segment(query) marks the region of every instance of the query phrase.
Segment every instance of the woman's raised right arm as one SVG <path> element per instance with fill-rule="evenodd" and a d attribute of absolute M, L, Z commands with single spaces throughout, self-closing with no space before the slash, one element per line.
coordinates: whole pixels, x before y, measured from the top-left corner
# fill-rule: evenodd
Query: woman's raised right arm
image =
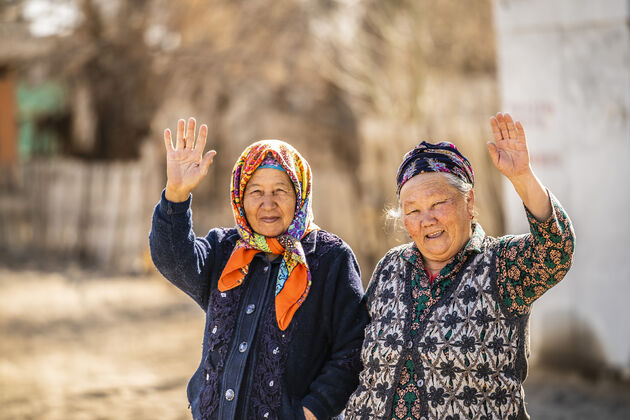
<path fill-rule="evenodd" d="M 180 119 L 178 123 L 176 142 L 173 147 L 170 129 L 164 130 L 164 142 L 166 150 L 167 170 L 167 184 L 160 201 L 154 211 L 150 236 L 151 256 L 156 267 L 166 278 L 189 295 L 204 309 L 207 305 L 209 269 L 214 261 L 218 244 L 216 236 L 211 233 L 205 238 L 196 238 L 192 226 L 192 214 L 190 208 L 192 190 L 198 185 L 205 176 L 216 152 L 212 150 L 203 155 L 206 142 L 207 126 L 202 124 L 196 143 L 195 138 L 196 121 L 192 117 L 188 121 L 187 131 L 185 121 Z"/>
<path fill-rule="evenodd" d="M 207 237 L 203 238 L 196 237 L 192 228 L 192 214 L 190 208 L 191 196 L 185 202 L 171 202 L 165 198 L 165 192 L 163 192 L 161 199 L 154 210 L 149 240 L 151 255 L 154 264 L 164 277 L 191 297 L 205 310 L 209 293 L 209 274 L 217 258 L 217 248 L 219 242 L 215 230 L 211 231 Z"/>

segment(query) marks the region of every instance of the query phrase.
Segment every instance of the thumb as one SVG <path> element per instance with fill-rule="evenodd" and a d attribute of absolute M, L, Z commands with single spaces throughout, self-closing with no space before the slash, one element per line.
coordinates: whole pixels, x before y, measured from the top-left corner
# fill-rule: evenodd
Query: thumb
<path fill-rule="evenodd" d="M 203 167 L 203 173 L 206 174 L 210 165 L 212 164 L 214 156 L 215 156 L 217 152 L 213 150 L 209 150 L 211 151 L 206 152 L 203 158 L 201 164 L 202 169 Z"/>
<path fill-rule="evenodd" d="M 492 160 L 494 164 L 494 165 L 498 167 L 499 157 L 499 152 L 497 147 L 496 144 L 495 144 L 491 142 L 487 142 L 488 151 Z"/>

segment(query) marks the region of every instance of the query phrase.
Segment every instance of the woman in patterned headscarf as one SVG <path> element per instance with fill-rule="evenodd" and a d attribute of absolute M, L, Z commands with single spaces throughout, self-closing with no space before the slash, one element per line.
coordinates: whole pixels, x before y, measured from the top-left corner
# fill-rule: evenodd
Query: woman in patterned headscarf
<path fill-rule="evenodd" d="M 509 179 L 524 203 L 531 233 L 517 236 L 488 237 L 474 218 L 474 173 L 468 160 L 450 143 L 422 143 L 405 155 L 397 175 L 397 181 L 401 218 L 413 242 L 391 249 L 378 264 L 371 279 L 367 294 L 371 322 L 366 329 L 361 358 L 364 366 L 358 388 L 351 397 L 345 413 L 351 419 L 528 419 L 524 406 L 522 386 L 527 370 L 526 356 L 528 318 L 533 302 L 564 277 L 572 262 L 574 235 L 570 221 L 557 200 L 541 183 L 532 171 L 523 127 L 508 115 L 499 114 L 490 119 L 495 142 L 488 144 L 491 159 L 500 172 Z"/>
<path fill-rule="evenodd" d="M 365 326 L 368 320 L 358 266 L 352 250 L 338 237 L 319 228 L 313 221 L 311 171 L 307 161 L 289 144 L 276 140 L 259 141 L 247 147 L 236 163 L 232 174 L 231 198 L 236 228 L 214 228 L 203 238 L 196 237 L 192 229 L 191 192 L 205 175 L 215 155 L 214 150 L 203 154 L 208 128 L 202 125 L 195 143 L 195 120 L 191 118 L 185 131 L 185 121 L 179 120 L 176 144 L 172 144 L 170 130 L 164 131 L 167 156 L 167 185 L 154 212 L 150 243 L 154 264 L 166 278 L 193 298 L 207 312 L 201 364 L 189 382 L 188 393 L 193 419 L 330 419 L 339 415 L 351 393 L 357 387 L 360 367 L 359 353 Z"/>

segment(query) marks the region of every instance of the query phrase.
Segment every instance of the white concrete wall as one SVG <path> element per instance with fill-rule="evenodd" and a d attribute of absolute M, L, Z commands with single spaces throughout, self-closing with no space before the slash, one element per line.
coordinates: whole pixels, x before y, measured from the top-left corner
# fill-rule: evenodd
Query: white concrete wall
<path fill-rule="evenodd" d="M 574 223 L 577 241 L 574 266 L 563 282 L 550 291 L 535 304 L 531 324 L 533 357 L 555 337 L 565 337 L 557 342 L 569 351 L 580 347 L 601 348 L 604 359 L 614 367 L 626 370 L 630 368 L 630 21 L 630 0 L 494 0 L 494 11 L 499 69 L 499 85 L 503 110 L 511 112 L 523 122 L 528 138 L 535 171 L 566 208 Z M 508 233 L 521 233 L 528 229 L 521 202 L 506 182 L 505 207 Z"/>

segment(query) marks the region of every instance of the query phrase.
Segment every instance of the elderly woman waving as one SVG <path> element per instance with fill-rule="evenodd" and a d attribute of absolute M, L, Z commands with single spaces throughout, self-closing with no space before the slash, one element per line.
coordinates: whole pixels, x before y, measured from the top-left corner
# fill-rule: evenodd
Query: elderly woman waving
<path fill-rule="evenodd" d="M 172 145 L 170 130 L 165 130 L 165 144 L 167 152 L 167 185 L 154 212 L 150 243 L 154 263 L 165 277 L 195 300 L 207 314 L 201 362 L 188 385 L 188 395 L 194 419 L 328 419 L 338 416 L 357 384 L 360 367 L 359 352 L 368 318 L 358 266 L 352 250 L 336 236 L 321 229 L 314 223 L 311 205 L 311 172 L 308 162 L 289 144 L 276 140 L 261 141 L 248 146 L 237 161 L 232 174 L 231 195 L 236 228 L 214 228 L 204 237 L 196 237 L 192 229 L 191 192 L 205 175 L 215 155 L 214 150 L 203 155 L 208 128 L 203 124 L 194 143 L 195 121 L 191 118 L 185 131 L 185 121 L 179 120 L 176 144 Z"/>
<path fill-rule="evenodd" d="M 367 293 L 371 322 L 366 329 L 362 353 L 363 369 L 358 387 L 350 399 L 346 413 L 352 419 L 528 419 L 524 406 L 522 384 L 527 372 L 527 325 L 532 303 L 563 278 L 571 265 L 574 246 L 574 235 L 570 221 L 557 200 L 541 183 L 532 171 L 523 126 L 508 115 L 498 114 L 490 120 L 496 142 L 487 144 L 493 163 L 511 182 L 524 204 L 531 233 L 518 236 L 488 237 L 474 218 L 474 175 L 468 160 L 450 143 L 431 144 L 424 142 L 406 154 L 398 172 L 397 181 L 403 223 L 413 242 L 390 250 L 375 268 Z"/>

